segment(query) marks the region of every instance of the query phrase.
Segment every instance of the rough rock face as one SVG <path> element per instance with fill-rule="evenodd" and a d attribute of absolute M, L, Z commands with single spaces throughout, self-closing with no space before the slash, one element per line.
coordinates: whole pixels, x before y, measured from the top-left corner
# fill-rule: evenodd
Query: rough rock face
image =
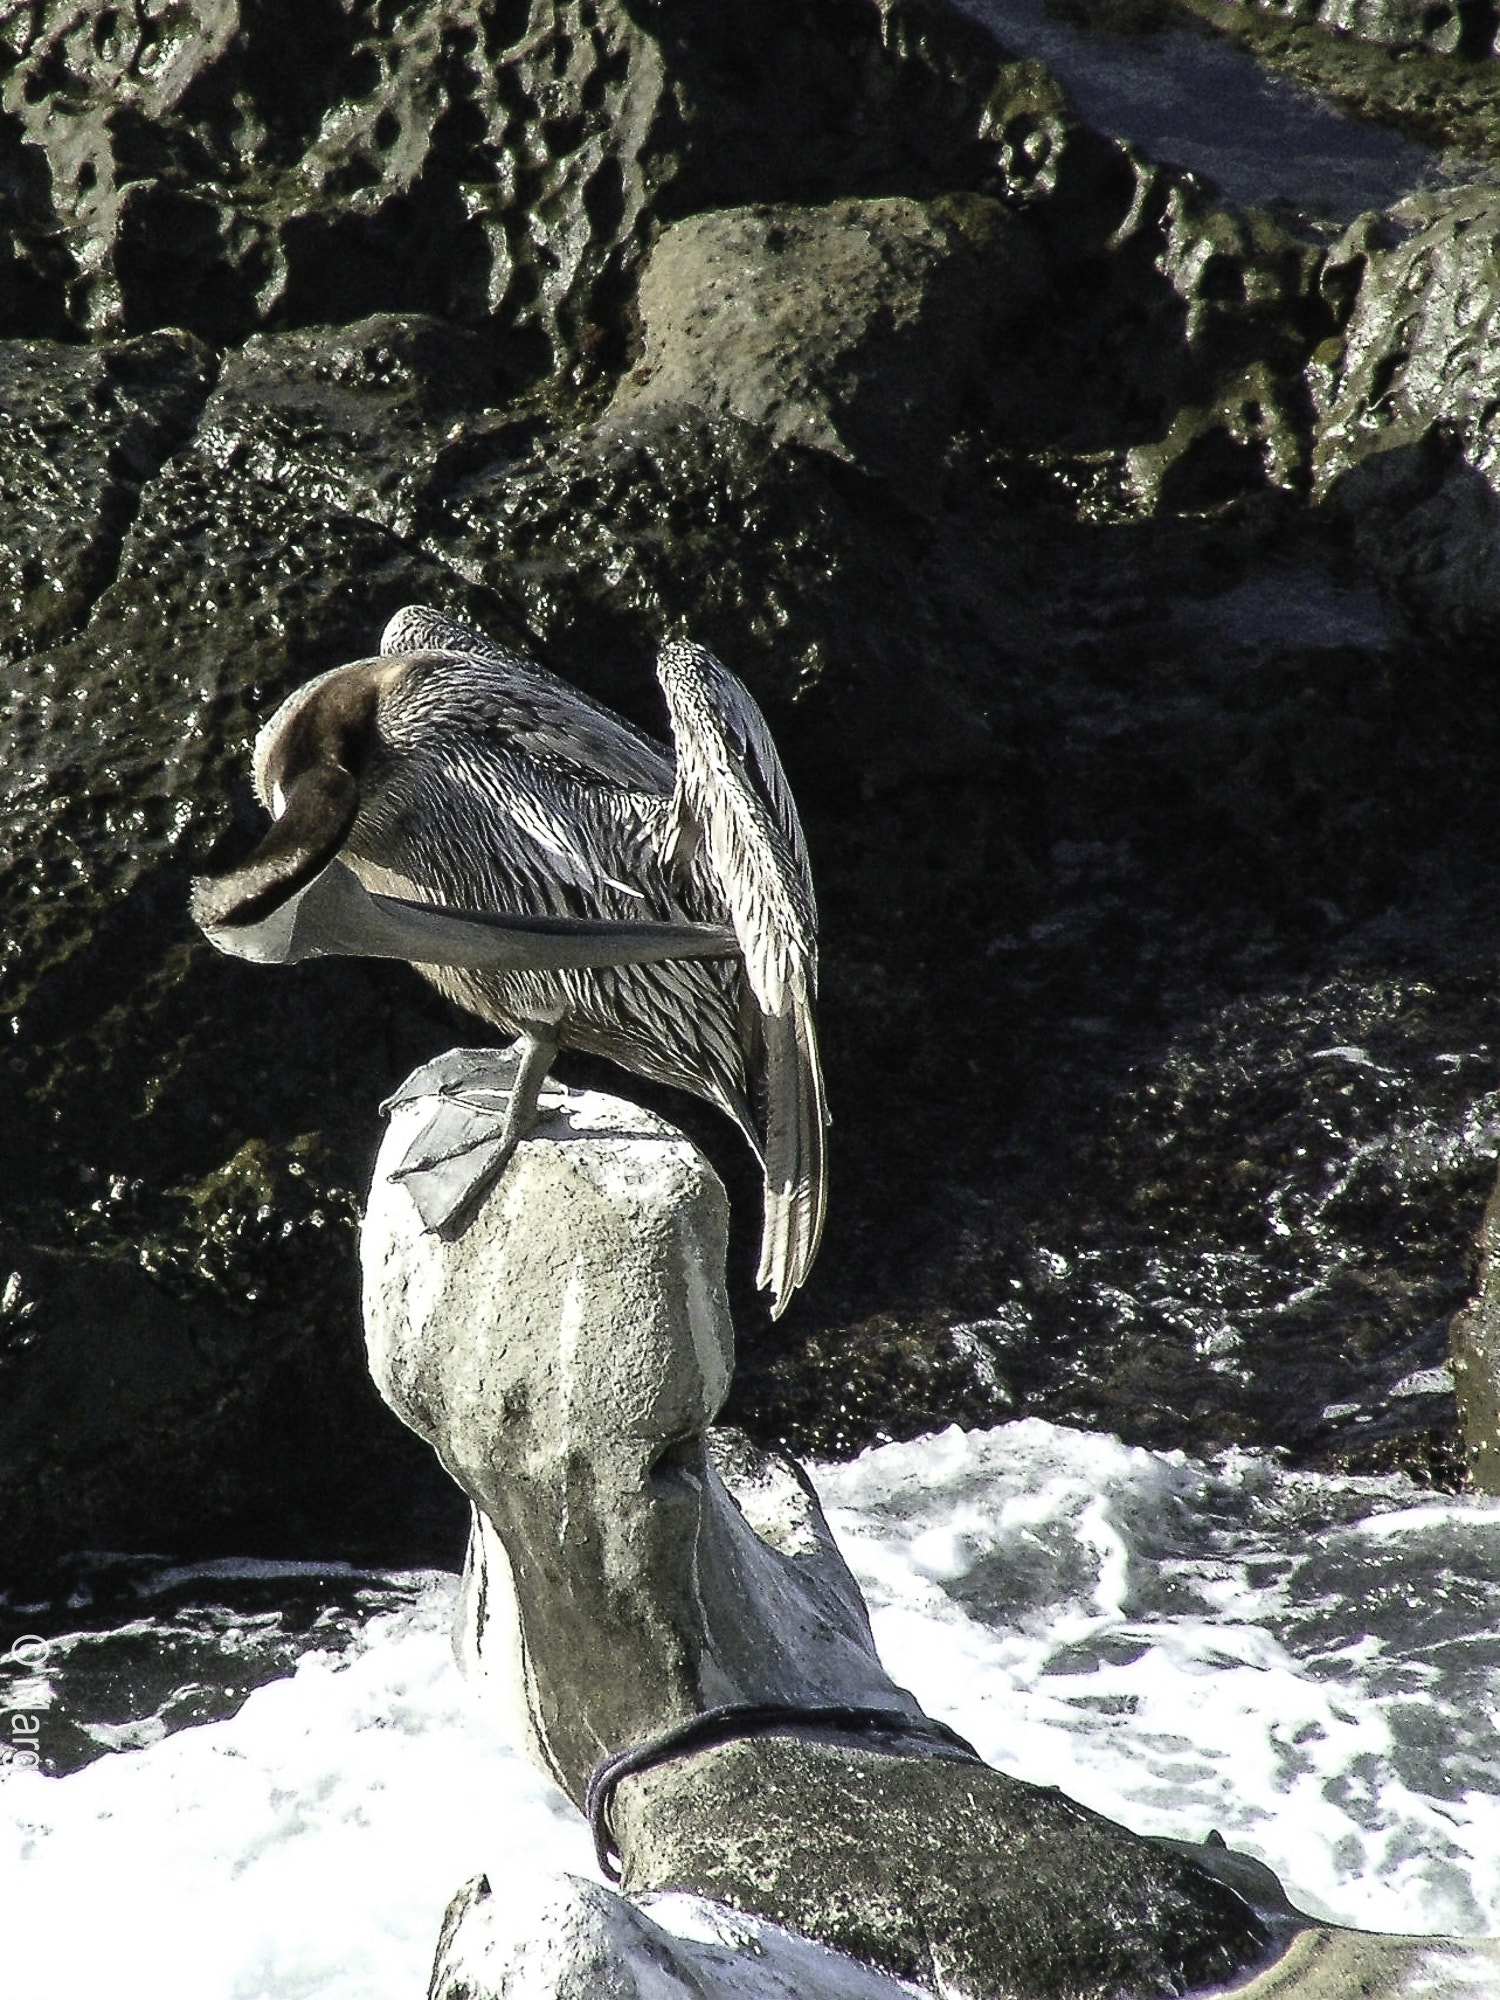
<path fill-rule="evenodd" d="M 5 1123 L 12 1142 L 4 1207 L 8 1389 L 0 1484 L 21 1510 L 18 1548 L 159 1540 L 155 1522 L 282 1512 L 279 1484 L 304 1522 L 327 1514 L 340 1478 L 315 1446 L 327 1407 L 348 1406 L 352 1478 L 399 1479 L 347 1320 L 355 1285 L 341 1237 L 354 1210 L 360 1165 L 325 1171 L 340 1124 L 357 1135 L 369 1094 L 369 1050 L 383 1039 L 379 993 L 362 982 L 318 980 L 236 998 L 209 957 L 183 950 L 184 841 L 212 843 L 246 777 L 245 751 L 270 691 L 286 686 L 325 632 L 335 660 L 367 651 L 375 624 L 422 582 L 451 590 L 457 579 L 417 558 L 376 517 L 399 512 L 402 477 L 442 425 L 444 390 L 423 402 L 422 357 L 447 390 L 464 385 L 465 336 L 386 323 L 325 340 L 304 374 L 253 348 L 225 363 L 209 399 L 213 361 L 186 336 L 153 335 L 92 350 L 34 342 L 6 350 L 26 371 L 11 416 L 51 476 L 14 489 L 7 539 L 14 564 L 40 571 L 11 614 L 50 644 L 7 661 L 0 686 L 8 765 L 0 878 L 5 992 L 17 1053 Z M 210 1433 L 225 1421 L 244 1435 L 244 1456 L 228 1461 Z M 66 416 L 88 398 L 106 421 L 74 437 Z M 323 1109 L 309 1120 L 303 1059 L 322 1074 Z M 364 1031 L 339 1044 L 327 1026 L 343 1003 Z"/>
<path fill-rule="evenodd" d="M 917 504 L 931 498 L 941 471 L 941 453 L 999 329 L 1035 308 L 1040 282 L 1038 251 L 997 201 L 930 203 L 894 200 L 834 203 L 820 209 L 761 207 L 693 217 L 666 230 L 643 273 L 637 304 L 645 329 L 644 353 L 611 402 L 610 421 L 624 424 L 651 411 L 698 411 L 759 427 L 773 447 L 801 444 L 868 470 Z M 826 310 L 830 294 L 841 301 L 836 320 Z"/>
<path fill-rule="evenodd" d="M 6 77 L 0 142 L 11 161 L 9 331 L 117 333 L 178 324 L 219 342 L 238 340 L 257 327 L 357 319 L 377 311 L 426 311 L 464 322 L 499 321 L 558 366 L 610 325 L 628 275 L 661 216 L 728 202 L 833 192 L 832 181 L 947 184 L 955 154 L 978 147 L 990 106 L 962 82 L 985 66 L 982 37 L 919 5 L 885 11 L 844 1 L 816 26 L 785 0 L 769 10 L 740 0 L 694 26 L 596 0 L 479 6 L 470 1 L 217 0 L 207 7 L 161 9 L 61 0 L 13 13 L 0 48 Z"/>
<path fill-rule="evenodd" d="M 1313 358 L 1320 418 L 1314 460 L 1319 491 L 1351 516 L 1360 553 L 1370 567 L 1394 578 L 1433 624 L 1463 636 L 1492 630 L 1500 600 L 1500 444 L 1496 431 L 1500 378 L 1496 333 L 1500 320 L 1500 283 L 1494 259 L 1500 231 L 1500 197 L 1486 186 L 1412 198 L 1384 216 L 1363 218 L 1334 247 L 1325 266 L 1323 288 L 1354 300 L 1340 346 L 1332 341 Z"/>
<path fill-rule="evenodd" d="M 164 461 L 191 433 L 216 373 L 215 357 L 198 342 L 180 334 L 159 334 L 108 346 L 64 348 L 50 342 L 6 342 L 0 350 L 0 448 L 5 466 L 3 579 L 0 583 L 0 647 L 9 655 L 28 655 L 76 631 L 116 572 L 123 540 L 139 506 L 142 487 L 158 473 Z"/>
<path fill-rule="evenodd" d="M 1232 1891 L 1183 1853 L 1141 1839 L 1050 1789 L 1023 1785 L 987 1768 L 769 1738 L 730 1745 L 658 1768 L 636 1782 L 618 1817 L 630 1862 L 622 1885 L 630 1892 L 683 1888 L 765 1916 L 942 1995 L 1169 1995 L 1229 1982 L 1267 1954 L 1268 1931 Z"/>
<path fill-rule="evenodd" d="M 1492 1153 L 1494 826 L 1485 404 L 1443 378 L 1484 277 L 1456 230 L 1473 191 L 1323 252 L 1077 122 L 1050 79 L 938 5 L 523 8 L 232 5 L 168 13 L 39 4 L 0 26 L 0 403 L 6 438 L 0 494 L 0 947 L 8 1058 L 0 1073 L 0 1493 L 17 1562 L 82 1544 L 451 1555 L 460 1525 L 364 1389 L 347 1301 L 379 1099 L 457 1024 L 401 970 L 324 964 L 266 977 L 207 953 L 184 917 L 187 876 L 249 846 L 252 731 L 294 684 L 367 649 L 400 603 L 431 600 L 511 640 L 658 731 L 650 658 L 664 633 L 690 630 L 741 672 L 765 705 L 808 822 L 825 919 L 822 1025 L 836 1123 L 832 1223 L 813 1284 L 768 1349 L 751 1311 L 737 1416 L 825 1450 L 955 1417 L 1080 1416 L 1157 1444 L 1268 1440 L 1345 1462 L 1443 1464 L 1452 1405 L 1389 1404 L 1392 1379 L 1440 1359 Z M 1396 393 L 1413 436 L 1429 391 L 1441 426 L 1413 454 L 1366 424 L 1400 273 L 1447 228 Z M 687 298 L 753 242 L 754 339 L 698 336 Z M 717 1157 L 739 1193 L 734 1137 L 674 1105 Z M 840 278 L 816 311 L 796 283 L 829 256 Z M 802 361 L 780 411 L 766 390 L 795 348 Z"/>
<path fill-rule="evenodd" d="M 1400 50 L 1425 49 L 1449 56 L 1461 52 L 1470 56 L 1489 52 L 1494 40 L 1493 12 L 1479 0 L 1256 0 L 1264 11 L 1298 23 L 1312 22 L 1331 32 Z"/>

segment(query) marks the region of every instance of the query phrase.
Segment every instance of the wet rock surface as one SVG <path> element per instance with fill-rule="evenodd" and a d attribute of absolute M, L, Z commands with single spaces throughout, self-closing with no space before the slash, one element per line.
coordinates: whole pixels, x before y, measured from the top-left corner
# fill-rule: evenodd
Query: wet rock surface
<path fill-rule="evenodd" d="M 1165 1995 L 1234 1981 L 1267 1955 L 1271 1934 L 1246 1903 L 1187 1856 L 1141 1840 L 1052 1790 L 1022 1785 L 984 1766 L 875 1755 L 845 1746 L 769 1739 L 739 1743 L 661 1767 L 637 1781 L 620 1815 L 631 1863 L 622 1885 L 628 1893 L 683 1887 L 764 1916 L 936 1992 Z"/>
<path fill-rule="evenodd" d="M 277 8 L 247 4 L 175 19 L 91 6 L 30 9 L 0 35 L 0 238 L 9 243 L 0 362 L 0 979 L 8 1045 L 0 1075 L 0 1493 L 16 1563 L 99 1544 L 452 1560 L 462 1516 L 368 1391 L 358 1351 L 353 1240 L 386 1091 L 468 1028 L 399 969 L 324 964 L 266 974 L 216 958 L 187 925 L 186 879 L 250 847 L 249 740 L 292 685 L 367 650 L 400 603 L 431 600 L 519 644 L 659 734 L 650 662 L 661 635 L 686 630 L 718 651 L 764 702 L 807 821 L 824 914 L 823 1036 L 835 1119 L 831 1224 L 815 1277 L 771 1339 L 752 1302 L 753 1174 L 708 1114 L 673 1104 L 737 1196 L 733 1281 L 745 1341 L 733 1415 L 755 1433 L 822 1450 L 1021 1411 L 1102 1424 L 1150 1444 L 1274 1443 L 1310 1460 L 1456 1476 L 1454 1404 L 1438 1378 L 1497 1147 L 1495 744 L 1487 190 L 1462 189 L 1353 228 L 1334 249 L 1080 124 L 1051 78 L 936 6 L 716 11 Z M 689 297 L 730 250 L 763 315 L 754 341 L 692 340 Z M 859 214 L 842 291 L 791 309 L 785 249 L 810 273 Z M 306 97 L 272 106 L 265 53 L 318 44 Z M 770 406 L 787 345 L 807 356 L 785 407 Z"/>
<path fill-rule="evenodd" d="M 590 0 L 477 8 L 465 0 L 343 5 L 337 0 L 219 0 L 211 7 L 153 9 L 67 1 L 13 12 L 0 41 L 0 143 L 7 156 L 13 331 L 113 333 L 175 323 L 218 341 L 239 341 L 258 327 L 353 320 L 382 309 L 506 325 L 546 372 L 602 338 L 656 224 L 664 217 L 751 199 L 819 198 L 840 181 L 964 185 L 956 166 L 993 108 L 971 85 L 994 72 L 981 36 L 922 3 L 885 15 L 846 0 L 818 25 L 785 0 L 769 10 L 739 0 L 706 22 Z"/>
<path fill-rule="evenodd" d="M 1443 1 L 1418 9 L 1398 0 L 1394 4 L 1350 5 L 1347 0 L 1247 0 L 1104 0 L 1098 5 L 1065 5 L 1064 16 L 1137 43 L 1170 45 L 1174 72 L 1200 73 L 1190 46 L 1194 40 L 1229 41 L 1278 76 L 1294 81 L 1368 126 L 1349 146 L 1354 156 L 1370 158 L 1370 125 L 1384 127 L 1437 149 L 1422 177 L 1426 183 L 1491 177 L 1495 143 L 1500 130 L 1500 72 L 1495 68 L 1496 16 L 1486 5 Z M 978 0 L 1003 40 L 1007 15 L 1031 0 Z M 1396 145 L 1389 156 L 1411 167 L 1411 153 Z M 1337 158 L 1330 161 L 1334 180 L 1344 178 Z M 1217 142 L 1233 157 L 1234 143 L 1226 137 Z M 1302 122 L 1293 108 L 1287 120 L 1292 128 Z"/>
<path fill-rule="evenodd" d="M 585 1809 L 609 1753 L 654 1743 L 663 1754 L 620 1772 L 595 1821 L 618 1853 L 622 1892 L 681 1890 L 769 1920 L 926 1988 L 981 1994 L 1169 1994 L 1230 1979 L 1266 1957 L 1288 1905 L 1273 1881 L 1273 1922 L 1213 1868 L 1217 1853 L 1149 1841 L 1047 1789 L 1001 1774 L 943 1736 L 880 1664 L 864 1601 L 800 1466 L 711 1427 L 732 1376 L 735 1342 L 722 1280 L 728 1216 L 723 1189 L 706 1161 L 671 1125 L 612 1095 L 561 1092 L 462 1230 L 445 1242 L 423 1228 L 406 1169 L 430 1145 L 429 1118 L 442 1105 L 451 1147 L 483 1133 L 483 1113 L 462 1124 L 465 1092 L 513 1085 L 518 1060 L 471 1051 L 417 1073 L 393 1108 L 360 1241 L 370 1372 L 397 1416 L 426 1440 L 473 1505 L 469 1554 L 454 1627 L 459 1659 L 481 1698 L 501 1705 L 522 1751 Z M 433 1991 L 509 1991 L 495 1966 L 470 1986 L 449 1962 L 478 1900 L 470 1888 L 449 1908 Z M 725 1722 L 719 1738 L 664 1745 L 661 1732 Z M 772 1704 L 777 1733 L 755 1733 L 756 1704 Z M 884 1718 L 882 1731 L 849 1726 L 862 1710 Z"/>
<path fill-rule="evenodd" d="M 1492 11 L 1480 0 L 1383 0 L 1258 0 L 1261 10 L 1288 24 L 1312 24 L 1333 34 L 1403 52 L 1420 50 L 1446 57 L 1461 53 L 1471 57 L 1492 53 L 1496 23 Z"/>
<path fill-rule="evenodd" d="M 234 1717 L 252 1690 L 291 1674 L 310 1649 L 337 1656 L 355 1646 L 372 1616 L 420 1600 L 422 1576 L 278 1562 L 263 1564 L 231 1558 L 188 1569 L 159 1558 L 81 1554 L 56 1566 L 51 1602 L 9 1602 L 9 1609 L 43 1644 L 53 1685 L 67 1690 L 47 1711 L 47 1744 L 40 1763 L 49 1776 L 64 1777 L 116 1752 L 146 1748 L 176 1731 Z M 20 1660 L 11 1652 L 0 1669 L 0 1686 L 12 1709 L 35 1687 L 35 1654 L 23 1647 Z"/>
<path fill-rule="evenodd" d="M 1496 616 L 1497 488 L 1500 472 L 1494 429 L 1500 381 L 1491 338 L 1497 303 L 1495 248 L 1500 232 L 1500 191 L 1484 187 L 1415 198 L 1353 227 L 1331 250 L 1322 275 L 1325 290 L 1354 297 L 1341 348 L 1331 341 L 1314 360 L 1320 423 L 1314 470 L 1321 495 L 1354 519 L 1357 550 L 1371 569 L 1396 576 L 1429 630 L 1486 630 Z"/>
<path fill-rule="evenodd" d="M 980 199 L 925 205 L 903 200 L 835 203 L 819 209 L 764 207 L 694 217 L 664 232 L 644 272 L 638 294 L 645 350 L 610 404 L 615 422 L 673 408 L 733 417 L 767 432 L 773 446 L 800 444 L 861 467 L 911 501 L 931 501 L 946 442 L 1000 327 L 1037 307 L 1040 275 L 1035 249 L 999 203 Z M 830 295 L 841 301 L 836 319 L 826 311 Z"/>

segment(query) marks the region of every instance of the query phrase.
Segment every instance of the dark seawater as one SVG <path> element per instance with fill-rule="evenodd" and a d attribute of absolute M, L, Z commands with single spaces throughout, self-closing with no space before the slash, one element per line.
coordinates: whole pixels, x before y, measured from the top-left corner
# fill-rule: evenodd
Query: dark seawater
<path fill-rule="evenodd" d="M 109 1753 L 140 1749 L 184 1728 L 223 1720 L 236 1714 L 253 1689 L 290 1674 L 299 1659 L 314 1651 L 337 1657 L 348 1649 L 373 1615 L 416 1602 L 425 1580 L 415 1573 L 367 1572 L 346 1566 L 228 1559 L 184 1566 L 152 1557 L 84 1555 L 59 1568 L 46 1595 L 0 1594 L 0 1714 L 37 1715 L 36 1754 L 42 1771 L 62 1777 Z"/>
<path fill-rule="evenodd" d="M 1150 156 L 1207 176 L 1236 202 L 1252 206 L 1285 205 L 1312 223 L 1342 224 L 1365 210 L 1385 207 L 1446 176 L 1431 151 L 1393 131 L 1347 118 L 1292 82 L 1264 70 L 1251 55 L 1190 25 L 1131 35 L 1081 30 L 1042 0 L 958 0 L 964 11 L 986 24 L 1010 52 L 1041 60 L 1062 83 L 1083 120 L 1138 147 Z"/>
<path fill-rule="evenodd" d="M 1201 1841 L 1211 1828 L 1277 1870 L 1298 1903 L 1337 1922 L 1399 1932 L 1494 1933 L 1500 1913 L 1493 1859 L 1500 1830 L 1494 1750 L 1500 1501 L 1418 1494 L 1405 1482 L 1291 1472 L 1264 1454 L 1229 1453 L 1212 1462 L 1130 1449 L 1105 1435 L 1028 1422 L 987 1433 L 951 1431 L 817 1471 L 819 1485 L 869 1607 L 888 1670 L 999 1765 L 1147 1832 Z M 2 1699 L 36 1721 L 58 1774 L 0 1770 L 0 1893 L 9 1914 L 5 1966 L 16 1991 L 80 1995 L 120 1984 L 175 2000 L 388 2000 L 422 1990 L 444 1903 L 483 1868 L 513 1935 L 527 1941 L 570 1877 L 594 1880 L 582 1817 L 506 1746 L 505 1731 L 455 1674 L 447 1638 L 453 1578 L 211 1563 L 193 1570 L 98 1560 L 74 1573 L 76 1605 L 0 1606 L 56 1628 Z M 703 1965 L 704 1995 L 804 1992 L 773 1939 Z M 91 1922 L 73 1922 L 83 1881 Z"/>

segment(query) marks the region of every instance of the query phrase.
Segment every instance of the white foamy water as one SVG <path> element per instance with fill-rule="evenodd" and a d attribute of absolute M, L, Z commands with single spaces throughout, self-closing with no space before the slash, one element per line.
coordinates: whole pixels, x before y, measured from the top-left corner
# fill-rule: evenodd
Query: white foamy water
<path fill-rule="evenodd" d="M 1114 1439 L 1028 1421 L 986 1433 L 945 1435 L 872 1453 L 819 1479 L 826 1507 L 870 1603 L 877 1642 L 888 1669 L 1002 1769 L 1062 1789 L 1141 1832 L 1201 1839 L 1212 1829 L 1274 1867 L 1301 1908 L 1343 1924 L 1388 1931 L 1500 1934 L 1500 1501 L 1423 1496 L 1403 1480 L 1337 1479 L 1285 1472 L 1262 1454 L 1232 1453 L 1213 1466 L 1123 1446 Z"/>
<path fill-rule="evenodd" d="M 1270 1863 L 1312 1912 L 1373 1929 L 1500 1933 L 1500 1503 L 1423 1497 L 1401 1482 L 1289 1475 L 1261 1456 L 1234 1454 L 1212 1468 L 1034 1421 L 885 1448 L 818 1475 L 826 1505 L 871 1605 L 877 1641 L 890 1670 L 1004 1770 L 1052 1784 L 1137 1829 L 1201 1839 L 1211 1828 Z M 591 1846 L 574 1810 L 495 1737 L 453 1669 L 446 1636 L 454 1579 L 431 1574 L 402 1608 L 369 1615 L 343 1650 L 310 1649 L 291 1673 L 254 1689 L 234 1716 L 109 1753 L 63 1779 L 12 1767 L 0 1783 L 0 1908 L 5 1908 L 4 1990 L 74 2000 L 117 1989 L 172 2000 L 401 2000 L 423 1993 L 440 1917 L 451 1892 L 481 1870 L 522 1926 L 569 1874 L 594 1877 Z M 757 1987 L 745 1961 L 735 1993 L 798 1991 L 773 1954 Z M 25 1694 L 45 1733 L 61 1721 L 44 1668 Z"/>

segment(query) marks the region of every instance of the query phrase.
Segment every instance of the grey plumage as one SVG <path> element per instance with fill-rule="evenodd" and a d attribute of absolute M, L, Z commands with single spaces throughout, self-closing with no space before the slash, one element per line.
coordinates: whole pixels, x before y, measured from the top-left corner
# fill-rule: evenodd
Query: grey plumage
<path fill-rule="evenodd" d="M 700 646 L 665 646 L 657 666 L 671 719 L 676 761 L 602 706 L 513 652 L 425 607 L 408 607 L 386 626 L 379 656 L 325 674 L 285 701 L 256 742 L 256 790 L 281 823 L 241 871 L 195 891 L 195 913 L 216 943 L 249 956 L 235 925 L 263 926 L 279 897 L 309 896 L 311 880 L 336 857 L 384 912 L 431 905 L 503 935 L 494 952 L 462 944 L 417 968 L 454 1001 L 519 1039 L 523 1057 L 501 1158 L 532 1123 L 540 1084 L 559 1045 L 580 1048 L 712 1102 L 738 1123 L 765 1167 L 766 1205 L 759 1278 L 779 1314 L 815 1257 L 826 1207 L 825 1103 L 815 1030 L 816 913 L 803 831 L 763 719 L 744 686 Z M 547 920 L 566 939 L 554 965 L 535 966 L 535 939 L 517 963 L 514 920 Z"/>

